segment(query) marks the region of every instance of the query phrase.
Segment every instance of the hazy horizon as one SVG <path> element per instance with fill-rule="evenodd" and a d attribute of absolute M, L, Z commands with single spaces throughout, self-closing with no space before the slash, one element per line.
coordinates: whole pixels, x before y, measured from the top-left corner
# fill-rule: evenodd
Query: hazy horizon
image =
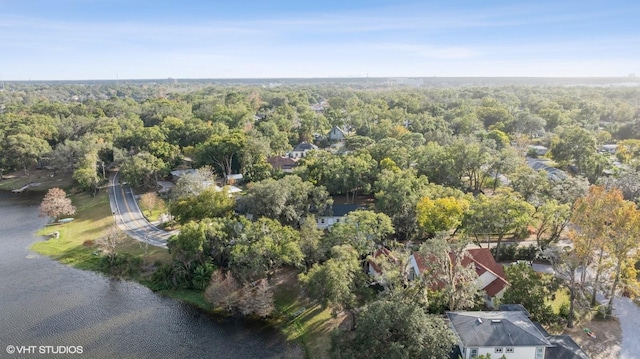
<path fill-rule="evenodd" d="M 79 0 L 35 0 L 20 2 L 0 1 L 0 44 L 3 54 L 0 58 L 0 81 L 74 81 L 130 79 L 273 79 L 434 77 L 527 78 L 623 78 L 640 71 L 640 41 L 636 20 L 640 14 L 640 4 L 623 1 L 543 1 L 539 2 L 487 1 L 481 4 L 470 0 L 433 4 L 412 0 L 325 1 L 319 4 L 286 0 L 218 2 L 186 0 L 177 5 L 172 1 Z"/>

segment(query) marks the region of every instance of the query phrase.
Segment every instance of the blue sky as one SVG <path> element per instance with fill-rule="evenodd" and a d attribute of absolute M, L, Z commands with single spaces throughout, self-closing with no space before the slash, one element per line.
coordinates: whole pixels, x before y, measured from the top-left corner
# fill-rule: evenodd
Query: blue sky
<path fill-rule="evenodd" d="M 275 0 L 179 1 L 153 0 L 0 0 L 0 78 L 4 80 L 47 80 L 181 78 L 345 77 L 492 76 L 626 76 L 631 73 L 640 73 L 640 1 L 579 1 L 567 0 L 515 1 L 473 0 L 463 1 L 345 0 L 339 1 Z"/>

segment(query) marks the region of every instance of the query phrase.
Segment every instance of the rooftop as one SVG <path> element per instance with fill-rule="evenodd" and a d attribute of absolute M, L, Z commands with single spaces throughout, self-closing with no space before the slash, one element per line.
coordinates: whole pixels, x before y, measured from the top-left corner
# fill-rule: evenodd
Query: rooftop
<path fill-rule="evenodd" d="M 549 347 L 552 345 L 546 337 L 522 311 L 495 311 L 491 312 L 469 311 L 467 312 L 448 312 L 446 313 L 454 329 L 465 347 L 522 346 L 542 346 Z"/>

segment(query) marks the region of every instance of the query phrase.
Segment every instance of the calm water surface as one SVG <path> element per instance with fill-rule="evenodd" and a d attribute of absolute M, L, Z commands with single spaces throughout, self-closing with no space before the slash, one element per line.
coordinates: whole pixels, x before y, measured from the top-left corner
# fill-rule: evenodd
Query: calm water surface
<path fill-rule="evenodd" d="M 16 201 L 17 196 L 0 192 L 0 358 L 181 358 L 301 358 L 300 348 L 286 343 L 279 333 L 258 323 L 234 319 L 227 320 L 214 317 L 174 300 L 157 295 L 145 287 L 133 282 L 110 279 L 96 273 L 78 270 L 60 264 L 46 257 L 37 255 L 27 248 L 38 239 L 32 234 L 47 221 L 38 217 L 38 206 Z M 7 354 L 7 345 L 22 346 L 83 346 L 83 355 L 39 354 L 37 349 L 35 354 Z"/>

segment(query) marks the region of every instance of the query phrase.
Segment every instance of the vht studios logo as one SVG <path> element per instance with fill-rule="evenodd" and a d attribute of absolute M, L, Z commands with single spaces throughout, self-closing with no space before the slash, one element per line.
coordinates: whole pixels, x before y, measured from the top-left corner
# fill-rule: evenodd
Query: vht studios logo
<path fill-rule="evenodd" d="M 6 352 L 9 354 L 75 354 L 83 354 L 83 346 L 53 346 L 49 345 L 33 346 L 20 346 L 8 345 L 6 348 Z"/>

